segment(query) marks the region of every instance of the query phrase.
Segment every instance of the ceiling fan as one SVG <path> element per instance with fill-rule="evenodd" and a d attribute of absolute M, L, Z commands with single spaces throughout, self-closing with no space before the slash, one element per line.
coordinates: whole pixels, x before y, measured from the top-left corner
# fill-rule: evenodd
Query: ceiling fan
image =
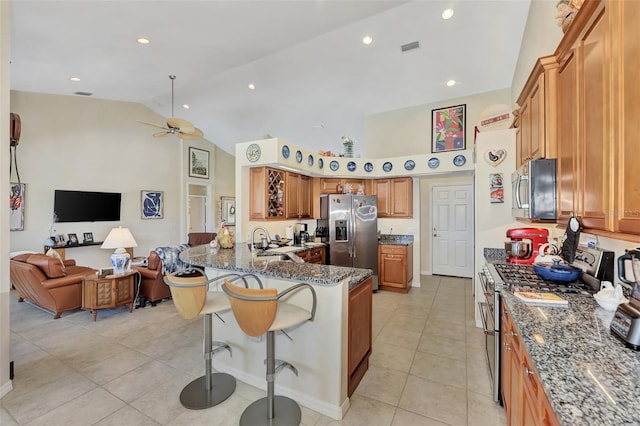
<path fill-rule="evenodd" d="M 171 117 L 167 119 L 166 126 L 156 124 L 142 121 L 138 121 L 141 123 L 153 126 L 164 130 L 153 134 L 154 137 L 161 137 L 169 135 L 176 135 L 181 138 L 189 140 L 201 138 L 204 136 L 202 131 L 194 126 L 189 120 L 174 117 L 174 81 L 176 77 L 175 75 L 169 75 L 171 82 L 171 106 L 172 110 Z"/>

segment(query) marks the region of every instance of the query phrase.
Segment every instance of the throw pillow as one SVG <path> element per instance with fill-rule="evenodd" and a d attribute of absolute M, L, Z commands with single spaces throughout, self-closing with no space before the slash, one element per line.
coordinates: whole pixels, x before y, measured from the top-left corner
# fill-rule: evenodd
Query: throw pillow
<path fill-rule="evenodd" d="M 46 252 L 46 256 L 47 256 L 58 259 L 62 261 L 62 259 L 60 255 L 55 249 L 51 248 Z"/>
<path fill-rule="evenodd" d="M 65 267 L 61 260 L 53 258 L 43 254 L 33 254 L 29 256 L 26 262 L 35 266 L 41 269 L 44 274 L 49 278 L 56 278 L 66 276 L 66 272 Z"/>

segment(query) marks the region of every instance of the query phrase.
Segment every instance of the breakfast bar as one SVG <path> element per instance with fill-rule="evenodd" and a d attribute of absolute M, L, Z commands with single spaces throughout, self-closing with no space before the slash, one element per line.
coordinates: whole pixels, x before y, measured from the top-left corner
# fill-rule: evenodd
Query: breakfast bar
<path fill-rule="evenodd" d="M 314 321 L 286 331 L 291 340 L 284 335 L 277 335 L 277 358 L 292 363 L 299 371 L 298 377 L 286 369 L 279 373 L 275 382 L 276 394 L 284 395 L 313 410 L 338 420 L 342 418 L 349 407 L 349 396 L 368 367 L 368 358 L 371 352 L 371 270 L 277 260 L 270 256 L 258 256 L 250 251 L 245 244 L 237 244 L 231 249 L 214 248 L 207 245 L 190 248 L 180 253 L 180 259 L 190 265 L 204 268 L 208 277 L 213 278 L 231 273 L 253 274 L 259 277 L 264 287 L 276 288 L 279 292 L 300 282 L 313 285 L 317 298 L 317 308 Z M 214 340 L 223 341 L 230 345 L 233 351 L 231 357 L 225 352 L 213 356 L 214 369 L 231 374 L 239 380 L 265 390 L 264 369 L 264 343 L 259 339 L 248 337 L 237 325 L 231 311 L 220 315 L 225 322 L 214 320 L 213 329 Z M 358 317 L 358 334 L 362 335 L 362 322 L 368 320 L 368 341 L 354 345 L 350 333 L 351 326 L 350 321 Z M 285 301 L 308 309 L 311 305 L 311 293 L 302 291 L 293 294 Z M 255 285 L 255 281 L 249 280 L 249 285 Z M 354 304 L 355 294 L 359 298 Z M 210 288 L 211 292 L 220 288 Z"/>

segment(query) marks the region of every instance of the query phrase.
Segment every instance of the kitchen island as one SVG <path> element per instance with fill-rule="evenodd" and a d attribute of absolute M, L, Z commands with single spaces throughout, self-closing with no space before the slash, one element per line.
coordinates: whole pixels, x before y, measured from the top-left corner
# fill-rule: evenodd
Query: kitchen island
<path fill-rule="evenodd" d="M 611 425 L 640 424 L 640 353 L 626 348 L 623 342 L 611 334 L 609 326 L 614 313 L 600 308 L 591 295 L 575 294 L 562 294 L 569 302 L 568 307 L 556 307 L 527 305 L 517 300 L 510 291 L 502 290 L 501 296 L 515 327 L 517 336 L 521 339 L 553 409 L 561 425 Z"/>
<path fill-rule="evenodd" d="M 208 276 L 212 278 L 230 273 L 255 274 L 261 279 L 264 287 L 276 288 L 280 291 L 300 282 L 311 284 L 316 292 L 317 306 L 315 319 L 286 332 L 293 340 L 279 333 L 276 338 L 276 358 L 290 362 L 299 370 L 298 378 L 288 370 L 284 370 L 277 375 L 275 382 L 276 393 L 290 397 L 306 407 L 338 420 L 344 416 L 349 406 L 349 395 L 368 367 L 368 359 L 371 352 L 371 270 L 277 260 L 266 260 L 250 252 L 246 244 L 236 244 L 232 249 L 212 248 L 208 245 L 190 248 L 180 253 L 180 259 L 188 264 L 204 268 Z M 232 312 L 222 314 L 225 323 L 215 320 L 213 326 L 213 339 L 223 341 L 232 346 L 233 356 L 229 357 L 226 351 L 213 356 L 213 368 L 231 374 L 239 380 L 262 389 L 266 389 L 264 360 L 266 352 L 265 340 L 248 337 L 236 325 Z M 285 300 L 308 309 L 311 305 L 311 293 L 303 289 Z M 256 284 L 249 279 L 250 286 Z M 363 322 L 368 322 L 367 326 L 363 328 Z"/>

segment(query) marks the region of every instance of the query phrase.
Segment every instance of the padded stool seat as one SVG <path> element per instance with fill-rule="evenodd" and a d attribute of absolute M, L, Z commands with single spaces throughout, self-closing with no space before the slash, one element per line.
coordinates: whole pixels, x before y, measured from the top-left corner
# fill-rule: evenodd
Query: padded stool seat
<path fill-rule="evenodd" d="M 225 279 L 222 289 L 229 297 L 232 310 L 238 324 L 245 334 L 254 337 L 260 336 L 266 333 L 267 339 L 266 364 L 267 396 L 254 402 L 247 407 L 240 418 L 240 426 L 251 426 L 264 425 L 275 426 L 284 425 L 288 426 L 299 425 L 301 420 L 301 411 L 299 406 L 293 399 L 283 396 L 276 396 L 274 390 L 275 374 L 283 368 L 289 368 L 298 376 L 298 371 L 294 366 L 287 362 L 275 359 L 275 332 L 293 327 L 314 319 L 316 307 L 316 296 L 315 291 L 311 285 L 303 283 L 292 286 L 279 293 L 276 288 L 258 289 L 242 288 L 235 285 Z M 313 299 L 311 310 L 307 310 L 298 306 L 280 301 L 283 296 L 302 289 L 310 289 Z"/>

